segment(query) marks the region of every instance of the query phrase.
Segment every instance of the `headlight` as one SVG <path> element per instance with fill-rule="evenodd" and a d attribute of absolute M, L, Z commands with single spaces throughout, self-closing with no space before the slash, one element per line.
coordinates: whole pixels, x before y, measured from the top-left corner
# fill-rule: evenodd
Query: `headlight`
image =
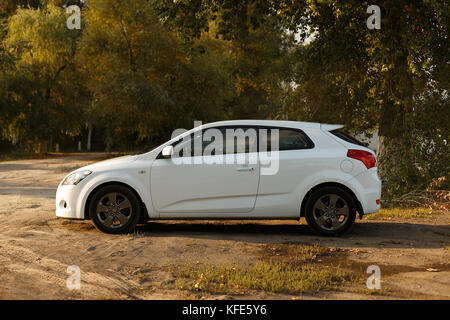
<path fill-rule="evenodd" d="M 73 173 L 68 176 L 63 180 L 62 185 L 75 185 L 77 184 L 90 174 L 92 173 L 91 171 L 87 170 L 86 171 L 82 171 Z"/>

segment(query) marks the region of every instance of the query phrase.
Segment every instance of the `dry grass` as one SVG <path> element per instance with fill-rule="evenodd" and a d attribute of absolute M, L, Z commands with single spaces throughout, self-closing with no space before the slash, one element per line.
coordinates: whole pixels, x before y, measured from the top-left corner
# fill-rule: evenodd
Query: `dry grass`
<path fill-rule="evenodd" d="M 174 284 L 176 288 L 193 291 L 198 291 L 209 294 L 245 294 L 252 290 L 274 293 L 298 294 L 306 292 L 317 292 L 323 290 L 336 290 L 339 285 L 354 280 L 352 275 L 337 267 L 329 266 L 319 263 L 317 258 L 329 253 L 329 249 L 316 245 L 290 245 L 280 250 L 274 247 L 265 249 L 270 251 L 268 257 L 254 264 L 236 265 L 203 265 L 199 266 L 190 264 L 176 267 L 173 271 L 177 279 Z"/>
<path fill-rule="evenodd" d="M 404 219 L 423 218 L 430 217 L 434 215 L 441 214 L 444 212 L 421 207 L 413 208 L 406 208 L 394 207 L 392 208 L 382 208 L 379 212 L 365 216 L 366 219 L 373 220 L 379 219 L 380 220 Z"/>

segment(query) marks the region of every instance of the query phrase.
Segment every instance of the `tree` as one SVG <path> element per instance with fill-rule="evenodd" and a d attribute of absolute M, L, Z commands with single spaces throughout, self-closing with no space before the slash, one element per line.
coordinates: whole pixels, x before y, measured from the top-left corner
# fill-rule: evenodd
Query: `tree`
<path fill-rule="evenodd" d="M 216 64 L 214 52 L 203 54 L 199 48 L 212 45 L 208 39 L 199 40 L 194 47 L 184 47 L 177 38 L 160 24 L 152 9 L 145 0 L 117 2 L 110 0 L 102 0 L 91 4 L 84 18 L 86 22 L 86 29 L 80 44 L 80 50 L 77 60 L 79 64 L 85 66 L 85 79 L 92 97 L 89 116 L 98 124 L 103 124 L 109 135 L 110 147 L 114 144 L 133 148 L 153 145 L 168 137 L 174 128 L 191 126 L 193 120 L 212 120 L 223 108 L 222 98 L 226 95 L 228 88 L 227 80 L 220 73 L 220 65 Z"/>
<path fill-rule="evenodd" d="M 10 18 L 8 33 L 4 41 L 5 48 L 12 56 L 14 67 L 6 73 L 7 85 L 6 91 L 9 98 L 8 102 L 13 110 L 9 115 L 14 118 L 10 121 L 9 136 L 19 135 L 23 142 L 39 143 L 42 151 L 46 152 L 47 146 L 55 136 L 78 129 L 80 109 L 76 102 L 76 87 L 71 80 L 75 73 L 75 66 L 73 62 L 76 47 L 75 42 L 80 33 L 66 28 L 66 21 L 67 17 L 63 9 L 50 4 L 43 9 L 18 9 L 15 15 Z"/>
<path fill-rule="evenodd" d="M 0 17 L 3 15 L 10 15 L 14 14 L 17 9 L 17 8 L 21 7 L 28 8 L 40 8 L 42 4 L 43 1 L 37 0 L 0 0 Z"/>
<path fill-rule="evenodd" d="M 152 4 L 164 24 L 177 31 L 188 45 L 206 33 L 212 38 L 219 39 L 228 43 L 230 52 L 228 56 L 228 72 L 234 81 L 234 97 L 226 103 L 227 107 L 227 115 L 233 118 L 258 118 L 277 117 L 280 111 L 279 101 L 283 94 L 282 84 L 291 82 L 290 54 L 293 44 L 293 35 L 288 33 L 274 16 L 271 16 L 274 4 L 268 1 L 238 1 L 234 0 L 204 1 L 176 1 L 162 0 Z"/>
<path fill-rule="evenodd" d="M 290 56 L 293 44 L 293 35 L 289 35 L 276 24 L 275 21 L 268 19 L 267 23 L 263 25 L 257 30 L 251 30 L 237 38 L 230 41 L 231 50 L 230 59 L 230 71 L 234 78 L 235 94 L 235 98 L 230 103 L 230 112 L 234 118 L 266 118 L 279 116 L 280 110 L 280 104 L 283 93 L 283 84 L 290 81 L 291 77 L 291 73 Z"/>
<path fill-rule="evenodd" d="M 318 121 L 334 121 L 342 123 L 355 132 L 366 132 L 378 128 L 379 138 L 378 153 L 382 177 L 385 181 L 385 190 L 393 194 L 403 193 L 412 188 L 423 188 L 433 177 L 448 175 L 449 147 L 447 143 L 449 136 L 448 128 L 449 86 L 448 77 L 449 71 L 448 56 L 450 48 L 448 34 L 450 5 L 444 1 L 424 1 L 407 3 L 400 1 L 381 2 L 382 15 L 381 30 L 368 30 L 365 25 L 366 7 L 359 2 L 353 1 L 343 3 L 312 1 L 307 14 L 296 18 L 297 23 L 306 23 L 310 31 L 303 33 L 303 38 L 314 33 L 314 39 L 310 45 L 299 49 L 297 73 L 298 86 L 293 104 L 300 117 Z M 433 161 L 430 153 L 436 155 L 444 161 Z"/>

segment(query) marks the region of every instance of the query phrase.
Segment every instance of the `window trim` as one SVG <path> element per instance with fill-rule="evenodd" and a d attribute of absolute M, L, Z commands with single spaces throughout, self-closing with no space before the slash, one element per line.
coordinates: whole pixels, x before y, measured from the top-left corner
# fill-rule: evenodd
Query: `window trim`
<path fill-rule="evenodd" d="M 257 132 L 257 144 L 256 151 L 254 152 L 259 152 L 259 128 L 258 126 L 246 125 L 220 125 L 218 126 L 214 126 L 206 128 L 201 129 L 203 135 L 206 130 L 213 129 L 217 129 L 221 130 L 222 129 L 241 128 L 245 130 L 246 129 L 255 129 Z M 183 141 L 182 137 L 181 139 L 178 140 L 168 145 L 174 146 Z M 162 150 L 161 150 L 156 159 L 165 159 L 162 155 Z M 191 141 L 192 140 L 194 133 L 193 131 L 189 136 Z M 235 154 L 240 154 L 242 153 L 247 154 L 251 152 L 240 152 L 238 153 L 232 153 Z M 202 158 L 205 155 L 201 154 Z M 225 154 L 227 153 L 223 154 L 221 155 L 227 155 Z M 193 157 L 192 155 L 189 157 Z"/>
<path fill-rule="evenodd" d="M 286 130 L 297 131 L 305 136 L 308 144 L 307 148 L 292 149 L 282 150 L 278 150 L 278 152 L 292 151 L 303 150 L 309 150 L 315 148 L 315 144 L 307 134 L 302 130 L 298 128 L 286 127 L 279 126 L 249 125 L 219 125 L 202 129 L 202 136 L 204 131 L 210 129 L 219 129 L 219 130 L 223 129 L 236 128 L 240 128 L 244 129 L 252 128 L 257 131 L 257 152 L 264 152 L 260 150 L 260 140 L 259 129 L 266 129 L 270 130 L 273 129 Z M 162 155 L 162 149 L 156 158 L 157 159 L 166 159 Z M 174 146 L 182 141 L 184 139 L 180 139 L 169 145 Z M 194 134 L 194 133 L 189 134 L 191 140 Z M 249 152 L 243 152 L 246 153 L 251 153 Z"/>

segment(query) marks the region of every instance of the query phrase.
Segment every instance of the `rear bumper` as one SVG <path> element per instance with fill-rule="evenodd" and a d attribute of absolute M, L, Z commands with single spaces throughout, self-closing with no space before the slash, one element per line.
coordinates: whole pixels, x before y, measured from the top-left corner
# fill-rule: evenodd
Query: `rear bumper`
<path fill-rule="evenodd" d="M 364 214 L 368 214 L 377 212 L 380 208 L 381 188 L 381 181 L 378 176 L 376 167 L 363 172 L 355 177 L 349 181 L 357 191 L 359 200 Z"/>

